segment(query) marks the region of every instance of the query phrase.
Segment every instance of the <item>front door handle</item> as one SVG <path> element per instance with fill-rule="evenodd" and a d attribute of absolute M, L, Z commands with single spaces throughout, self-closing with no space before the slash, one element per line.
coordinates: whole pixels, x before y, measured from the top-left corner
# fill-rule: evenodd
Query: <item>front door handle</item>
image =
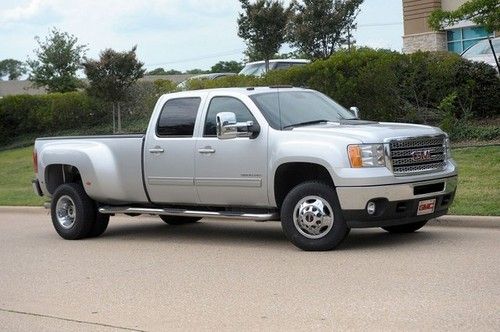
<path fill-rule="evenodd" d="M 150 148 L 149 151 L 151 153 L 157 154 L 158 153 L 163 153 L 164 151 L 164 149 L 160 147 L 156 147 L 154 148 Z"/>
<path fill-rule="evenodd" d="M 216 152 L 216 150 L 208 146 L 203 148 L 198 149 L 198 152 L 202 154 L 212 154 Z"/>

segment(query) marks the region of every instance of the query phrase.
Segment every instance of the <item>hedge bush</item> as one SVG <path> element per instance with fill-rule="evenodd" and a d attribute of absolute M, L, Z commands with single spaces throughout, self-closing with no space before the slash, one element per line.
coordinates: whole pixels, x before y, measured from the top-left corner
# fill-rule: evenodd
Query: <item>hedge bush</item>
<path fill-rule="evenodd" d="M 363 118 L 381 121 L 395 121 L 431 124 L 441 126 L 457 139 L 498 139 L 500 135 L 498 127 L 472 125 L 477 119 L 496 118 L 500 117 L 500 81 L 494 69 L 486 64 L 470 62 L 454 54 L 444 53 L 418 52 L 410 55 L 384 50 L 360 49 L 352 51 L 339 51 L 328 59 L 316 61 L 310 64 L 280 71 L 271 71 L 265 77 L 231 76 L 215 80 L 188 80 L 188 89 L 278 85 L 289 85 L 307 87 L 321 91 L 345 106 L 359 106 Z M 62 132 L 79 134 L 100 133 L 111 133 L 112 123 L 111 106 L 90 97 L 84 92 L 61 93 L 38 96 L 20 95 L 0 98 L 0 146 L 4 146 L 21 135 L 41 136 L 58 134 Z M 123 127 L 126 132 L 144 132 L 157 99 L 161 94 L 175 91 L 176 85 L 170 81 L 161 80 L 154 82 L 141 82 L 132 88 L 129 99 L 124 102 L 122 115 Z"/>
<path fill-rule="evenodd" d="M 457 96 L 454 102 L 453 116 L 457 119 L 496 117 L 500 116 L 500 82 L 494 69 L 487 64 L 471 62 L 451 53 L 421 52 L 407 55 L 385 50 L 360 49 L 353 51 L 339 51 L 326 60 L 319 60 L 305 66 L 294 67 L 285 71 L 272 71 L 262 78 L 236 76 L 210 81 L 206 80 L 190 81 L 189 88 L 195 89 L 234 86 L 262 86 L 280 84 L 307 87 L 321 91 L 345 106 L 359 106 L 364 118 L 373 120 L 413 122 L 439 125 L 444 115 L 439 107 L 444 99 L 453 94 Z"/>

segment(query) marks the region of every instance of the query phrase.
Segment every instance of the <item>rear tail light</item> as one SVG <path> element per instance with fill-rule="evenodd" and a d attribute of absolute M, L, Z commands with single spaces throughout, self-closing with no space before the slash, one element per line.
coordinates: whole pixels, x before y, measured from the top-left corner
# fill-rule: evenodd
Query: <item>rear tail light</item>
<path fill-rule="evenodd" d="M 35 174 L 39 173 L 38 172 L 38 157 L 36 149 L 33 150 L 33 156 L 32 154 L 33 158 L 32 158 L 33 160 L 33 169 Z"/>

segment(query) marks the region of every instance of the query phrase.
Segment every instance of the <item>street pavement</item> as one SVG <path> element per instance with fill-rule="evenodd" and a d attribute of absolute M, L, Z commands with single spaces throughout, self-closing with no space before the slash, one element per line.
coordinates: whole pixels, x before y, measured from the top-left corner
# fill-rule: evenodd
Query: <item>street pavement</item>
<path fill-rule="evenodd" d="M 332 252 L 302 252 L 286 241 L 278 222 L 261 223 L 227 220 L 205 220 L 196 224 L 181 226 L 167 226 L 157 217 L 113 217 L 106 233 L 101 237 L 89 240 L 67 241 L 60 239 L 53 229 L 48 212 L 43 209 L 21 209 L 0 210 L 0 331 L 96 331 L 235 330 L 447 330 L 500 331 L 500 228 L 486 225 L 479 227 L 435 223 L 414 234 L 391 235 L 379 229 L 353 230 L 340 249 Z"/>

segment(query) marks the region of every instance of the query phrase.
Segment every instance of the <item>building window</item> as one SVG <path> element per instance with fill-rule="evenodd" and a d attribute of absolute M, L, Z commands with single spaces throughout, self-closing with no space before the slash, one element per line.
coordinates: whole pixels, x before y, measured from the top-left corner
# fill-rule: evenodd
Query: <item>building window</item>
<path fill-rule="evenodd" d="M 464 28 L 451 29 L 447 31 L 447 41 L 448 51 L 457 53 L 461 53 L 478 42 L 488 38 L 488 34 L 486 30 L 482 27 L 468 27 Z"/>

